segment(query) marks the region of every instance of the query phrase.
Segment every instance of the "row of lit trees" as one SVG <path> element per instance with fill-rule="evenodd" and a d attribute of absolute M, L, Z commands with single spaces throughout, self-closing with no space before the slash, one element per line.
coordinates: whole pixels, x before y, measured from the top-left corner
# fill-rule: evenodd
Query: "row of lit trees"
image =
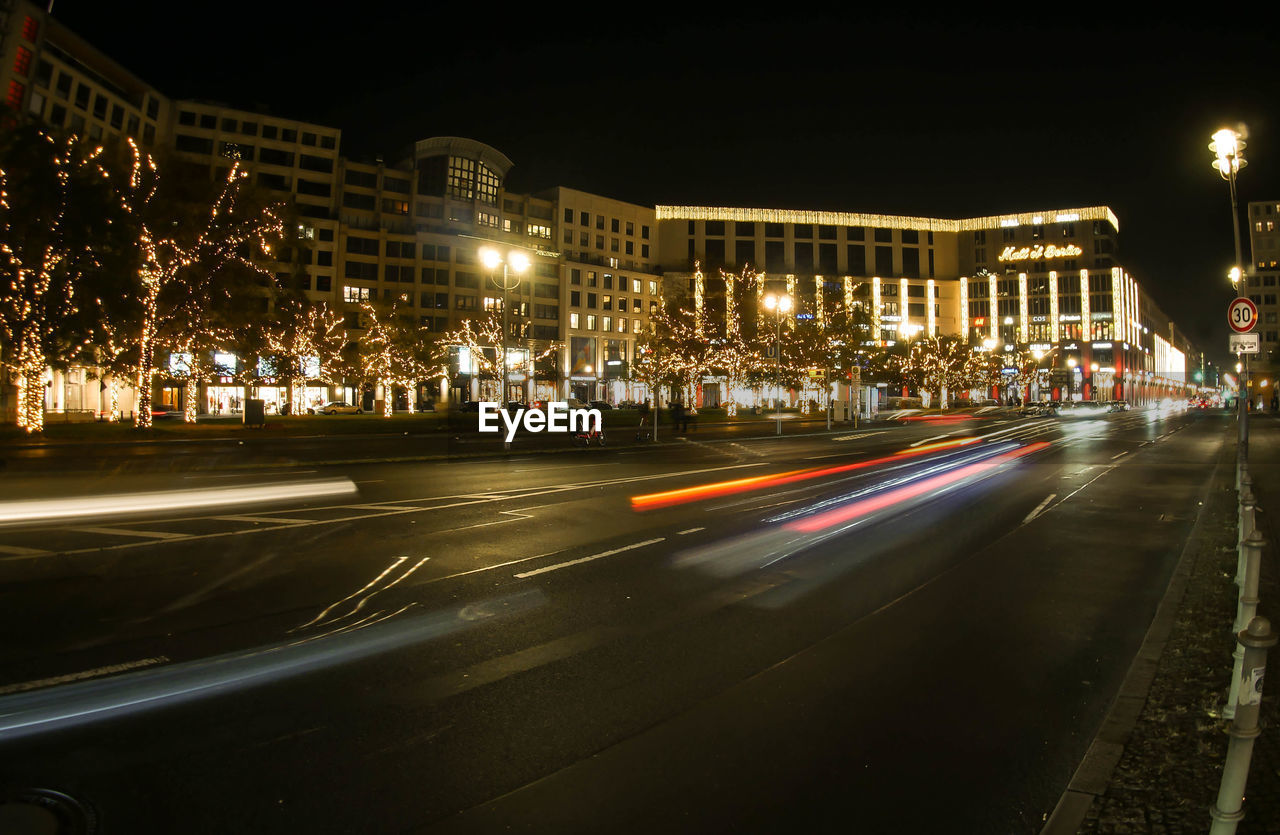
<path fill-rule="evenodd" d="M 706 374 L 724 376 L 731 391 L 773 385 L 803 387 L 811 369 L 844 373 L 858 367 L 862 380 L 935 392 L 944 408 L 952 392 L 991 388 L 1010 380 L 1006 368 L 1014 366 L 1013 383 L 1024 388 L 1046 374 L 1030 351 L 991 352 L 952 336 L 932 336 L 881 349 L 871 331 L 871 319 L 860 302 L 838 302 L 821 318 L 786 317 L 786 325 L 781 324 L 789 298 L 764 293 L 765 276 L 747 266 L 736 274 L 721 270 L 719 277 L 724 287 L 723 316 L 708 317 L 701 309 L 708 300 L 677 293 L 651 317 L 650 329 L 638 347 L 634 375 L 653 390 L 663 384 L 687 391 Z M 727 410 L 736 411 L 732 395 Z"/>
<path fill-rule="evenodd" d="M 98 369 L 112 397 L 108 417 L 117 418 L 119 393 L 126 382 L 136 391 L 135 425 L 150 426 L 152 383 L 162 374 L 187 384 L 186 419 L 195 419 L 199 383 L 228 376 L 241 386 L 288 385 L 291 406 L 300 412 L 306 380 L 361 385 L 372 381 L 383 385 L 389 414 L 393 389 L 447 374 L 449 346 L 466 346 L 483 373 L 509 366 L 500 325 L 492 315 L 434 339 L 418 326 L 412 311 L 366 301 L 359 306 L 359 323 L 348 323 L 325 305 L 308 302 L 297 275 L 272 272 L 281 262 L 308 263 L 299 226 L 284 205 L 265 201 L 249 186 L 247 169 L 234 158 L 224 175 L 211 182 L 208 171 L 173 159 L 160 161 L 131 142 L 125 155 L 112 158 L 96 145 L 20 122 L 0 132 L 0 372 L 18 388 L 17 423 L 31 433 L 43 429 L 46 370 L 79 364 Z M 222 351 L 240 358 L 234 367 L 220 367 L 210 360 Z"/>

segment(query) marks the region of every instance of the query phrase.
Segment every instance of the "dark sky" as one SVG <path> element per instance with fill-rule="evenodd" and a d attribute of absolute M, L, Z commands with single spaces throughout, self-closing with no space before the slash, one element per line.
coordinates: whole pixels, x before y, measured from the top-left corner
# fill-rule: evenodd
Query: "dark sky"
<path fill-rule="evenodd" d="M 1209 166 L 1208 138 L 1219 126 L 1247 125 L 1249 165 L 1240 178 L 1240 204 L 1280 196 L 1280 80 L 1268 23 L 1195 5 L 1183 19 L 1128 17 L 1103 3 L 1046 4 L 1056 17 L 1034 18 L 990 4 L 960 4 L 944 18 L 917 4 L 900 4 L 910 18 L 869 11 L 855 16 L 757 17 L 754 4 L 695 5 L 542 3 L 524 13 L 476 3 L 443 12 L 432 4 L 359 2 L 332 14 L 326 4 L 205 2 L 116 4 L 90 0 L 57 0 L 54 15 L 169 96 L 206 98 L 340 127 L 345 154 L 393 157 L 413 140 L 438 135 L 463 135 L 489 143 L 514 160 L 507 187 L 522 192 L 560 184 L 636 202 L 822 209 L 959 217 L 1106 204 L 1121 218 L 1121 261 L 1212 358 L 1225 358 L 1225 309 L 1231 296 L 1225 273 L 1233 261 L 1228 188 Z"/>

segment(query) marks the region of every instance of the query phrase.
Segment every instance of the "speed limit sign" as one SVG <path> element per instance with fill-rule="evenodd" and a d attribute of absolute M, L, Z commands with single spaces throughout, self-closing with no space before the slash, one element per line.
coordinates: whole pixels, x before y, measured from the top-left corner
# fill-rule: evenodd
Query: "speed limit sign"
<path fill-rule="evenodd" d="M 1229 308 L 1229 324 L 1233 331 L 1240 333 L 1247 333 L 1252 331 L 1255 326 L 1257 318 L 1257 309 L 1254 303 L 1248 298 L 1238 297 L 1231 304 Z"/>

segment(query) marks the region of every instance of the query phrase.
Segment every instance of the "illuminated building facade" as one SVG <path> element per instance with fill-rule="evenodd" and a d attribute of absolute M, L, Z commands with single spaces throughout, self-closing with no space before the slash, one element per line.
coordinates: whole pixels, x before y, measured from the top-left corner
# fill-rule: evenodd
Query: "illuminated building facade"
<path fill-rule="evenodd" d="M 713 277 L 721 267 L 733 273 L 748 264 L 765 272 L 770 289 L 794 295 L 794 316 L 826 316 L 844 301 L 862 305 L 872 319 L 868 347 L 884 347 L 927 335 L 956 335 L 975 346 L 998 351 L 1020 348 L 1043 353 L 1053 390 L 1041 396 L 1145 401 L 1185 388 L 1189 345 L 1175 335 L 1173 324 L 1117 260 L 1119 221 L 1109 208 L 1101 206 L 963 219 L 948 219 L 853 213 L 676 206 L 658 206 L 662 265 L 669 276 L 688 280 L 696 261 Z"/>
<path fill-rule="evenodd" d="M 309 406 L 337 396 L 373 408 L 373 400 L 392 396 L 397 408 L 410 408 L 425 399 L 544 399 L 574 395 L 584 399 L 637 400 L 635 386 L 625 381 L 638 337 L 659 294 L 654 267 L 656 227 L 653 209 L 567 188 L 527 196 L 506 191 L 505 179 L 513 163 L 500 151 L 475 140 L 451 136 L 424 139 L 390 161 L 342 156 L 340 129 L 209 102 L 170 99 L 103 54 L 40 7 L 23 0 L 0 1 L 8 13 L 0 39 L 0 81 L 10 108 L 53 127 L 84 135 L 123 155 L 130 137 L 146 149 L 167 150 L 216 181 L 239 160 L 264 198 L 286 201 L 297 214 L 297 245 L 276 251 L 275 276 L 343 314 L 348 339 L 359 340 L 365 328 L 357 310 L 362 301 L 393 303 L 429 332 L 440 333 L 509 304 L 510 345 L 537 355 L 552 341 L 565 344 L 557 356 L 518 373 L 507 393 L 480 383 L 461 357 L 440 391 L 336 387 L 309 380 L 305 400 Z M 161 357 L 155 402 L 183 405 L 187 396 L 197 397 L 200 412 L 239 411 L 244 390 L 231 377 L 215 379 L 188 394 L 181 380 L 163 375 L 169 364 Z M 95 412 L 107 408 L 90 368 L 50 373 L 47 408 L 63 412 Z M 521 249 L 530 257 L 531 270 L 506 294 L 478 260 L 483 246 Z M 284 387 L 255 386 L 252 393 L 276 410 L 285 401 Z M 252 360 L 225 354 L 218 365 L 235 366 Z M 133 398 L 128 391 L 119 406 L 129 412 Z"/>

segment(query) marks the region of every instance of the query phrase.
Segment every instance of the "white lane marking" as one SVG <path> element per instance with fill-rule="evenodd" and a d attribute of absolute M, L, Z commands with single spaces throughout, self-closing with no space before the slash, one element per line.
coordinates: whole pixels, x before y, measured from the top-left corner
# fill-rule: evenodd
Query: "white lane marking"
<path fill-rule="evenodd" d="M 102 527 L 69 527 L 64 530 L 86 533 L 105 535 L 132 536 L 160 540 L 184 539 L 189 538 L 188 534 L 168 532 L 149 531 Z"/>
<path fill-rule="evenodd" d="M 283 474 L 279 471 L 266 471 L 268 472 L 253 473 L 239 472 L 228 474 L 207 474 L 187 475 L 182 477 L 187 480 L 204 478 L 208 479 L 217 478 L 233 478 L 278 477 Z M 290 475 L 316 473 L 316 470 L 289 470 L 287 474 Z"/>
<path fill-rule="evenodd" d="M 307 627 L 323 621 L 333 609 L 345 602 L 362 594 L 379 584 L 382 580 L 410 558 L 406 556 L 401 556 L 379 574 L 364 587 L 331 604 L 312 620 L 290 631 Z"/>
<path fill-rule="evenodd" d="M 0 545 L 0 553 L 23 556 L 31 556 L 52 553 L 47 550 L 21 547 L 17 546 L 12 546 Z"/>
<path fill-rule="evenodd" d="M 1059 502 L 1059 504 L 1068 500 L 1089 486 L 1097 480 L 1109 472 L 1114 469 L 1115 465 L 1108 465 L 1097 475 L 1065 497 Z"/>
<path fill-rule="evenodd" d="M 644 547 L 664 541 L 666 537 L 658 537 L 585 557 L 516 574 L 515 577 L 523 579 L 540 574 L 592 561 L 619 553 Z"/>
<path fill-rule="evenodd" d="M 858 433 L 834 437 L 830 439 L 837 442 L 856 440 L 878 434 L 877 432 L 864 432 L 862 433 Z"/>
<path fill-rule="evenodd" d="M 460 572 L 430 579 L 422 582 L 418 585 L 424 585 L 501 568 L 562 553 L 566 549 L 559 549 L 554 551 L 497 564 Z"/>
<path fill-rule="evenodd" d="M 1022 522 L 1023 526 L 1028 523 L 1038 516 L 1047 505 L 1056 497 L 1056 493 L 1048 495 L 1037 507 L 1026 516 Z"/>
<path fill-rule="evenodd" d="M 343 506 L 344 508 L 381 511 L 390 510 L 428 510 L 434 508 L 416 507 L 411 507 L 403 504 L 393 503 L 386 503 L 384 504 L 374 504 L 352 505 Z"/>
<path fill-rule="evenodd" d="M 98 677 L 115 673 L 169 662 L 169 658 L 165 656 L 158 656 L 93 669 L 49 678 L 8 685 L 0 687 L 0 695 L 3 695 L 37 689 L 49 686 Z"/>
<path fill-rule="evenodd" d="M 1111 460 L 1115 460 L 1123 456 L 1128 454 L 1128 451 L 1124 451 L 1114 456 L 1112 456 Z"/>
<path fill-rule="evenodd" d="M 951 433 L 945 434 L 926 439 L 910 444 L 908 448 L 913 448 L 936 441 L 943 440 L 949 437 Z"/>
<path fill-rule="evenodd" d="M 700 531 L 705 530 L 705 527 L 695 527 L 689 529 L 678 532 L 676 535 L 685 535 Z"/>
<path fill-rule="evenodd" d="M 211 517 L 211 519 L 219 521 L 229 521 L 259 523 L 292 524 L 298 524 L 314 520 L 307 519 L 265 516 L 243 515 L 245 516 L 221 516 Z"/>

